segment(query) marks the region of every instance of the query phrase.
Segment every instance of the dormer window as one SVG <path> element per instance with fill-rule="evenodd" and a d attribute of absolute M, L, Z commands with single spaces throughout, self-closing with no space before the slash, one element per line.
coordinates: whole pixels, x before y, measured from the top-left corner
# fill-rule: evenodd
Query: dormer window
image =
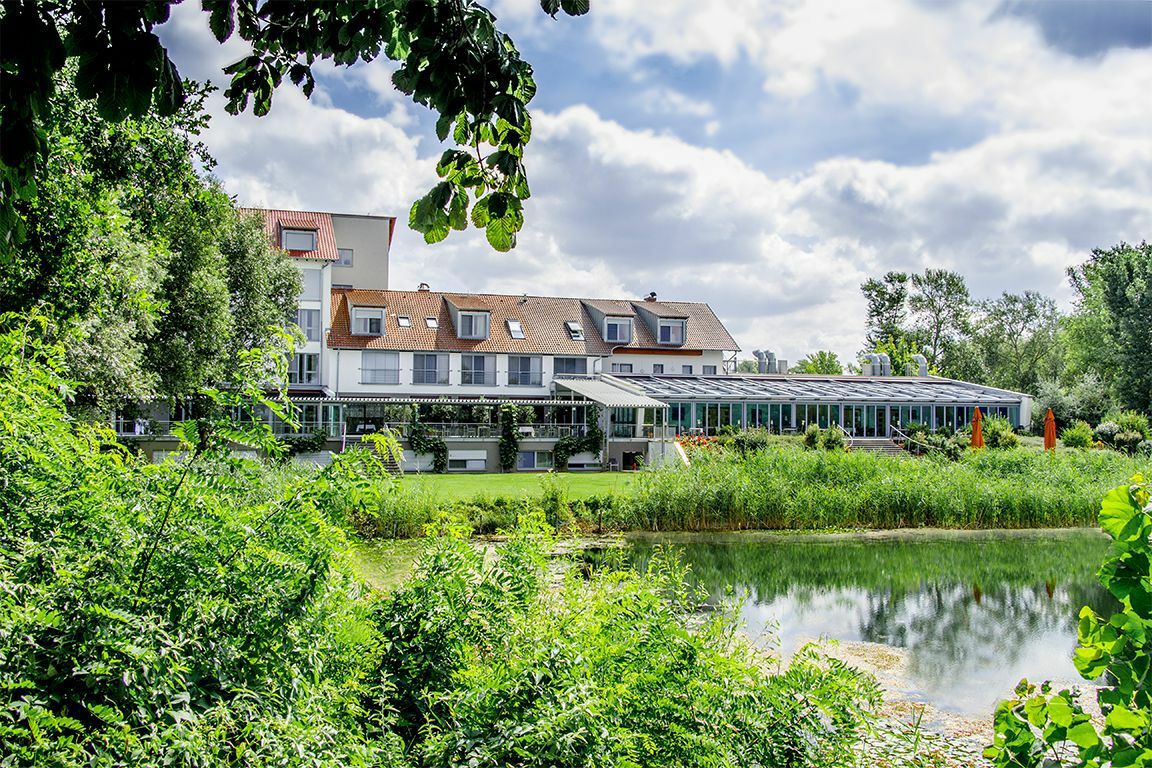
<path fill-rule="evenodd" d="M 379 336 L 383 334 L 385 310 L 381 308 L 363 307 L 355 307 L 352 311 L 352 334 L 357 335 L 368 335 Z"/>
<path fill-rule="evenodd" d="M 522 340 L 526 338 L 521 322 L 521 321 L 513 319 L 506 320 L 509 333 L 513 339 L 517 339 Z"/>
<path fill-rule="evenodd" d="M 565 327 L 572 340 L 583 340 L 585 339 L 583 327 L 580 323 L 573 321 L 565 321 Z"/>
<path fill-rule="evenodd" d="M 489 315 L 485 312 L 459 312 L 459 318 L 458 337 L 462 339 L 486 339 L 489 335 Z"/>
<path fill-rule="evenodd" d="M 686 321 L 680 319 L 672 320 L 660 319 L 658 329 L 658 340 L 660 344 L 675 345 L 683 345 L 685 341 L 685 327 Z"/>
<path fill-rule="evenodd" d="M 610 317 L 605 320 L 604 340 L 624 344 L 630 343 L 632 339 L 632 322 L 631 318 L 614 318 Z"/>
<path fill-rule="evenodd" d="M 281 233 L 282 237 L 281 247 L 285 250 L 294 251 L 312 251 L 316 250 L 316 230 L 294 229 L 283 228 Z"/>

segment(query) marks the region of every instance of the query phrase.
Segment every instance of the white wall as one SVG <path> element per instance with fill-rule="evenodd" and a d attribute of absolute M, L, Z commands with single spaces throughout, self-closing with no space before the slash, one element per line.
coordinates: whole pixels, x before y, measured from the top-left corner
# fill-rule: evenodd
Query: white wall
<path fill-rule="evenodd" d="M 702 374 L 704 365 L 714 365 L 718 375 L 724 373 L 724 354 L 720 351 L 706 351 L 701 355 L 677 355 L 673 354 L 661 355 L 616 353 L 604 360 L 597 372 L 612 374 L 612 363 L 633 364 L 632 374 L 653 374 L 653 364 L 664 364 L 664 374 L 680 374 L 682 365 L 692 365 L 694 375 L 698 376 Z"/>
<path fill-rule="evenodd" d="M 333 225 L 337 248 L 353 248 L 353 265 L 349 267 L 332 265 L 332 283 L 350 285 L 358 289 L 388 290 L 390 218 L 380 217 L 332 214 Z"/>
<path fill-rule="evenodd" d="M 320 273 L 321 278 L 320 282 L 321 288 L 319 300 L 309 299 L 298 299 L 297 306 L 301 309 L 314 309 L 320 311 L 320 341 L 301 342 L 296 351 L 300 353 L 320 353 L 320 382 L 325 385 L 331 369 L 327 364 L 324 342 L 330 323 L 331 287 L 331 277 L 330 268 L 327 263 L 301 259 L 296 259 L 295 263 L 304 279 L 304 272 L 315 271 Z"/>

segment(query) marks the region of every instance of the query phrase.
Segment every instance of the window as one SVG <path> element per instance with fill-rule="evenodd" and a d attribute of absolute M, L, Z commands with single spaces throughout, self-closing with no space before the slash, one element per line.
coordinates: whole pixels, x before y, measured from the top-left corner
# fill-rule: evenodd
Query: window
<path fill-rule="evenodd" d="M 702 368 L 703 375 L 716 375 L 717 371 L 717 366 L 713 365 L 704 365 Z"/>
<path fill-rule="evenodd" d="M 493 386 L 496 384 L 495 355 L 478 355 L 464 354 L 461 358 L 461 384 L 468 385 L 486 385 Z"/>
<path fill-rule="evenodd" d="M 630 318 L 608 318 L 605 322 L 605 333 L 604 337 L 606 341 L 625 343 L 630 343 L 632 336 L 632 323 Z"/>
<path fill-rule="evenodd" d="M 682 374 L 691 375 L 693 372 L 693 365 L 682 365 Z"/>
<path fill-rule="evenodd" d="M 320 341 L 320 310 L 314 309 L 298 309 L 296 315 L 296 321 L 307 341 L 313 342 Z"/>
<path fill-rule="evenodd" d="M 416 353 L 413 357 L 413 384 L 448 384 L 448 355 L 443 353 Z"/>
<path fill-rule="evenodd" d="M 516 386 L 540 386 L 542 382 L 542 358 L 538 356 L 527 356 L 509 355 L 508 384 Z"/>
<path fill-rule="evenodd" d="M 429 316 L 425 318 L 425 323 L 428 328 L 433 329 L 439 329 L 438 319 L 435 317 Z"/>
<path fill-rule="evenodd" d="M 289 384 L 303 384 L 307 385 L 319 383 L 319 354 L 315 353 L 308 354 L 295 354 L 289 363 L 288 376 Z"/>
<path fill-rule="evenodd" d="M 616 373 L 633 373 L 633 364 L 629 363 L 611 363 L 611 372 Z"/>
<path fill-rule="evenodd" d="M 526 470 L 551 469 L 553 465 L 552 456 L 551 452 L 545 451 L 519 451 L 517 457 L 517 470 Z"/>
<path fill-rule="evenodd" d="M 485 312 L 459 312 L 459 320 L 458 337 L 465 339 L 486 339 L 489 335 L 489 315 Z"/>
<path fill-rule="evenodd" d="M 362 352 L 361 375 L 361 383 L 372 384 L 399 384 L 400 365 L 398 352 L 366 350 Z"/>
<path fill-rule="evenodd" d="M 316 250 L 316 230 L 288 229 L 282 229 L 282 239 L 281 246 L 284 250 L 295 251 L 311 251 Z"/>
<path fill-rule="evenodd" d="M 513 339 L 526 339 L 525 334 L 520 320 L 510 319 L 506 321 L 509 332 Z"/>
<path fill-rule="evenodd" d="M 685 320 L 660 320 L 658 328 L 659 334 L 658 340 L 660 344 L 680 345 L 684 344 L 685 336 Z"/>
<path fill-rule="evenodd" d="M 450 458 L 448 462 L 448 470 L 482 471 L 486 471 L 486 459 L 454 459 Z"/>
<path fill-rule="evenodd" d="M 303 269 L 301 273 L 302 287 L 301 292 L 298 297 L 299 300 L 310 301 L 321 301 L 322 281 L 321 271 L 317 269 Z"/>
<path fill-rule="evenodd" d="M 653 364 L 653 368 L 652 373 L 655 374 L 664 374 L 664 364 Z"/>
<path fill-rule="evenodd" d="M 352 333 L 356 335 L 383 335 L 383 324 L 385 313 L 384 308 L 354 307 L 352 318 Z"/>
<path fill-rule="evenodd" d="M 587 359 L 582 357 L 554 357 L 554 364 L 555 374 L 560 375 L 566 374 L 577 375 L 587 375 Z"/>
<path fill-rule="evenodd" d="M 397 323 L 399 327 L 407 328 L 411 327 L 411 320 L 409 316 L 401 315 L 397 317 Z"/>
<path fill-rule="evenodd" d="M 334 263 L 338 266 L 349 267 L 353 266 L 353 249 L 345 248 L 338 248 L 337 250 L 338 256 L 338 260 Z"/>
<path fill-rule="evenodd" d="M 565 324 L 566 329 L 573 340 L 584 340 L 584 332 L 581 324 L 574 321 L 567 321 Z"/>

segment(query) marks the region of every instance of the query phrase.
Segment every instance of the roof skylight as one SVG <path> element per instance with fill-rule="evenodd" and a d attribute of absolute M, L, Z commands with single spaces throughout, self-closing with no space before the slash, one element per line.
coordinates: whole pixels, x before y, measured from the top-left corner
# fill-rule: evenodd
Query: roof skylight
<path fill-rule="evenodd" d="M 515 339 L 526 339 L 525 334 L 521 322 L 515 319 L 507 319 L 507 325 L 510 335 Z"/>
<path fill-rule="evenodd" d="M 570 336 L 574 340 L 584 340 L 584 332 L 581 324 L 574 321 L 566 321 L 565 326 Z"/>

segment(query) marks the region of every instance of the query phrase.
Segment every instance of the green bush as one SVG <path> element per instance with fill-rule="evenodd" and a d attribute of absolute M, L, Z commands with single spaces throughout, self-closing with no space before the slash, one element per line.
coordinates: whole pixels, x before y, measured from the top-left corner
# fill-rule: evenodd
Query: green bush
<path fill-rule="evenodd" d="M 1019 439 L 1008 420 L 1002 417 L 989 417 L 984 420 L 985 445 L 991 449 L 1004 449 L 1019 447 Z"/>
<path fill-rule="evenodd" d="M 843 451 L 845 448 L 845 435 L 837 426 L 831 426 L 823 432 L 821 442 L 823 448 L 828 451 Z"/>
<path fill-rule="evenodd" d="M 1116 435 L 1122 431 L 1121 427 L 1116 422 L 1106 421 L 1097 425 L 1094 431 L 1094 438 L 1098 441 L 1110 446 L 1114 445 Z"/>
<path fill-rule="evenodd" d="M 823 447 L 823 438 L 824 434 L 820 427 L 816 424 L 810 424 L 806 429 L 803 435 L 803 445 L 807 448 L 813 450 Z"/>
<path fill-rule="evenodd" d="M 367 605 L 339 552 L 346 547 L 332 499 L 375 496 L 382 478 L 363 476 L 343 460 L 322 471 L 300 472 L 229 456 L 228 441 L 273 448 L 270 432 L 249 430 L 223 420 L 188 421 L 173 428 L 184 440 L 184 459 L 149 465 L 122 449 L 111 433 L 74 423 L 65 412 L 59 350 L 41 347 L 31 332 L 0 332 L 0 685 L 0 752 L 11 765 L 279 765 L 303 763 L 332 766 L 398 762 L 400 741 L 380 729 L 388 717 L 364 708 L 381 694 L 377 683 L 368 681 L 379 647 Z M 217 393 L 222 405 L 239 402 L 239 396 Z"/>
<path fill-rule="evenodd" d="M 1141 439 L 1149 439 L 1152 435 L 1147 414 L 1133 410 L 1125 410 L 1111 413 L 1105 418 L 1105 421 L 1114 423 L 1119 427 L 1118 432 L 1135 432 L 1141 435 Z"/>
<path fill-rule="evenodd" d="M 413 761 L 426 767 L 473 766 L 480 768 L 568 766 L 675 766 L 843 764 L 851 759 L 858 729 L 878 697 L 873 681 L 840 663 L 804 649 L 776 675 L 771 660 L 736 633 L 733 610 L 698 612 L 705 597 L 688 588 L 684 568 L 671 553 L 662 552 L 642 571 L 569 569 L 558 590 L 548 592 L 544 565 L 549 539 L 539 509 L 525 514 L 518 532 L 490 557 L 461 538 L 443 537 L 431 540 L 413 578 L 379 607 L 377 623 L 384 651 L 377 678 L 388 683 L 380 709 L 396 712 L 397 730 L 412 746 Z"/>
<path fill-rule="evenodd" d="M 1152 507 L 1148 485 L 1138 476 L 1130 486 L 1118 487 L 1105 496 L 1100 513 L 1101 527 L 1114 541 L 1098 576 L 1102 584 L 1121 603 L 1121 611 L 1106 619 L 1087 606 L 1080 611 L 1078 629 L 1079 643 L 1072 660 L 1085 681 L 1104 680 L 1104 685 L 1092 686 L 1103 717 L 1102 729 L 1083 708 L 1074 691 L 1066 689 L 1052 695 L 1049 682 L 1038 688 L 1024 680 L 1016 687 L 1016 697 L 999 704 L 994 717 L 995 741 L 984 752 L 997 768 L 1037 768 L 1060 765 L 1129 766 L 1147 764 L 1152 707 L 1147 671 L 1152 663 L 1152 591 L 1148 580 Z"/>
<path fill-rule="evenodd" d="M 1113 444 L 1116 449 L 1125 453 L 1132 455 L 1136 453 L 1139 446 L 1143 441 L 1143 437 L 1139 432 L 1131 431 L 1122 431 L 1115 436 L 1113 440 Z"/>
<path fill-rule="evenodd" d="M 1060 434 L 1060 438 L 1064 445 L 1069 448 L 1089 448 L 1093 440 L 1093 432 L 1089 424 L 1083 421 L 1077 421 L 1072 425 L 1065 428 Z"/>

